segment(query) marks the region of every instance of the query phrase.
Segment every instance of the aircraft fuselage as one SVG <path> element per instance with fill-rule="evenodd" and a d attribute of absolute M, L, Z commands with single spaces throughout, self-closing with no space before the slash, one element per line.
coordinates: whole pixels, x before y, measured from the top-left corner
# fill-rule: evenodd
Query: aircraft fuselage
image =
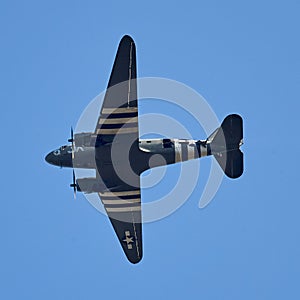
<path fill-rule="evenodd" d="M 149 165 L 150 168 L 176 163 L 211 155 L 210 146 L 206 141 L 198 140 L 176 139 L 141 139 L 139 142 L 139 149 L 143 152 L 148 153 L 150 158 Z M 87 133 L 75 134 L 75 145 L 73 149 L 71 145 L 65 145 L 49 153 L 45 158 L 47 162 L 53 165 L 61 167 L 77 168 L 92 169 L 96 169 L 95 154 L 95 141 L 87 142 Z M 86 143 L 79 143 L 80 138 L 84 134 Z M 90 134 L 90 140 L 93 140 L 93 134 Z M 104 144 L 97 147 L 106 147 Z M 74 151 L 73 158 L 72 157 L 72 151 Z"/>

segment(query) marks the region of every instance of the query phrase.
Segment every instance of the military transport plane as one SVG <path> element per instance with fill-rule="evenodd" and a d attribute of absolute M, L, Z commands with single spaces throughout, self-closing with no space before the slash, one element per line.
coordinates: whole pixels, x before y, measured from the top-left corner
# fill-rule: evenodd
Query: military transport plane
<path fill-rule="evenodd" d="M 142 230 L 140 176 L 147 169 L 158 166 L 172 164 L 211 155 L 214 156 L 227 176 L 231 178 L 237 178 L 243 174 L 243 154 L 240 150 L 243 140 L 243 129 L 242 118 L 238 115 L 234 114 L 227 116 L 219 128 L 214 131 L 206 140 L 189 140 L 168 138 L 148 140 L 140 140 L 138 128 L 138 106 L 136 74 L 136 49 L 133 39 L 127 35 L 122 38 L 119 45 L 101 110 L 94 132 L 73 134 L 73 129 L 71 132 L 70 145 L 63 146 L 49 153 L 45 158 L 48 163 L 62 167 L 96 169 L 96 177 L 76 179 L 73 171 L 73 182 L 71 186 L 76 191 L 98 194 L 103 204 L 125 254 L 131 263 L 138 263 L 142 258 Z M 164 160 L 155 158 L 163 156 Z"/>

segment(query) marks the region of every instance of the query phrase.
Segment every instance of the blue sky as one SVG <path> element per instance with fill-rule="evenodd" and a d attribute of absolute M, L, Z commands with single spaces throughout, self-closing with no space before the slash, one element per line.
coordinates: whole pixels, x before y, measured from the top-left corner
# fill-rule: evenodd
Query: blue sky
<path fill-rule="evenodd" d="M 137 296 L 144 299 L 296 299 L 300 296 L 298 285 L 300 262 L 299 227 L 298 159 L 300 143 L 298 138 L 300 66 L 299 17 L 299 5 L 297 1 L 184 1 L 180 4 L 170 1 L 55 1 L 46 2 L 30 1 L 2 1 L 0 5 L 0 31 L 1 41 L 0 72 L 1 122 L 2 191 L 0 215 L 1 240 L 0 255 L 0 299 L 131 299 Z M 66 143 L 71 125 L 75 125 L 82 111 L 91 99 L 105 89 L 119 40 L 125 34 L 130 34 L 137 44 L 138 75 L 166 77 L 185 83 L 203 95 L 214 110 L 220 120 L 230 113 L 239 113 L 244 117 L 245 152 L 245 174 L 238 180 L 225 179 L 214 200 L 204 209 L 198 209 L 199 194 L 206 179 L 209 159 L 204 161 L 197 189 L 186 203 L 172 215 L 162 220 L 144 225 L 144 258 L 139 265 L 131 265 L 125 259 L 107 218 L 97 212 L 80 194 L 75 202 L 70 189 L 71 170 L 55 168 L 44 163 L 44 155 L 54 148 Z M 153 190 L 144 192 L 145 201 L 149 201 L 158 191 Z M 174 165 L 169 173 L 170 181 L 179 169 Z M 142 113 L 152 112 L 150 106 L 145 106 Z M 194 138 L 205 138 L 202 132 Z"/>

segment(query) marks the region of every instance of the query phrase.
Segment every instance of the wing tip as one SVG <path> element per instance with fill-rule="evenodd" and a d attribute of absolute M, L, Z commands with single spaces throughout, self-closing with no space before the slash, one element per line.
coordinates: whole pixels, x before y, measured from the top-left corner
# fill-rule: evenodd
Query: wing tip
<path fill-rule="evenodd" d="M 120 43 L 123 42 L 127 41 L 130 42 L 134 43 L 134 41 L 132 37 L 129 35 L 127 34 L 123 36 L 120 42 Z"/>
<path fill-rule="evenodd" d="M 124 251 L 125 254 L 129 262 L 133 264 L 137 264 L 142 260 L 143 256 L 143 252 L 141 247 L 137 247 L 139 248 L 136 248 L 136 251 L 131 253 L 130 251 Z"/>
<path fill-rule="evenodd" d="M 133 264 L 137 264 L 142 260 L 142 256 L 133 258 L 131 257 L 132 258 L 127 257 L 128 261 Z"/>

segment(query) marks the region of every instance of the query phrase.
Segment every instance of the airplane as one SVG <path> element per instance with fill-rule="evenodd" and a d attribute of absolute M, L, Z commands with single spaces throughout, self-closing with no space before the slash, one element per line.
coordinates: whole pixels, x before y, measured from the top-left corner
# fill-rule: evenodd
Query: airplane
<path fill-rule="evenodd" d="M 138 118 L 138 108 L 136 66 L 136 48 L 133 39 L 126 34 L 120 41 L 100 113 L 94 132 L 86 132 L 74 134 L 71 128 L 71 138 L 67 141 L 72 144 L 62 146 L 48 154 L 44 159 L 49 163 L 56 166 L 73 168 L 73 182 L 70 186 L 74 189 L 74 196 L 77 191 L 87 193 L 97 193 L 104 207 L 123 250 L 129 262 L 135 264 L 141 261 L 143 254 L 142 237 L 141 197 L 140 175 L 150 168 L 182 162 L 207 156 L 214 156 L 224 172 L 230 178 L 239 178 L 243 172 L 243 154 L 239 148 L 243 143 L 243 122 L 242 117 L 236 114 L 228 115 L 219 127 L 206 140 L 195 140 L 164 138 L 158 139 L 139 139 Z M 75 179 L 74 168 L 94 169 L 97 173 L 95 177 Z M 163 156 L 164 160 L 156 159 L 157 155 Z"/>

